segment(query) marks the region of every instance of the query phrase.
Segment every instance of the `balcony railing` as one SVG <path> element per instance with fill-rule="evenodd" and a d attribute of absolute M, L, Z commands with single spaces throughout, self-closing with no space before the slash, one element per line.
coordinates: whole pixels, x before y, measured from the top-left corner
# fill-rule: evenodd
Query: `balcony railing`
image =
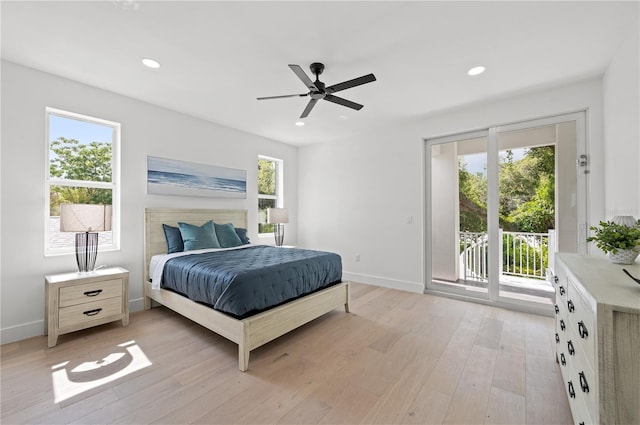
<path fill-rule="evenodd" d="M 461 255 L 460 253 L 461 268 L 463 280 L 487 281 L 488 271 L 487 265 L 488 255 L 488 237 L 487 233 L 477 232 L 460 232 L 460 241 Z"/>
<path fill-rule="evenodd" d="M 546 276 L 546 269 L 552 265 L 554 248 L 555 244 L 553 230 L 545 233 L 507 232 L 500 229 L 499 235 L 501 242 L 499 246 L 500 252 L 499 256 L 502 260 L 500 266 L 500 275 L 508 275 L 540 280 L 544 280 Z M 481 232 L 460 232 L 460 257 L 462 278 L 466 280 L 487 281 L 488 271 L 488 234 Z"/>

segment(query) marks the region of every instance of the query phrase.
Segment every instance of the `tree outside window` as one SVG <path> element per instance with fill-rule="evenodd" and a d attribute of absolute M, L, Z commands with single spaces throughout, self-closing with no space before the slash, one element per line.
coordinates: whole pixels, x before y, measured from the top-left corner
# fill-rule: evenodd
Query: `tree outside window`
<path fill-rule="evenodd" d="M 280 207 L 282 205 L 280 193 L 282 193 L 281 182 L 281 177 L 282 161 L 277 159 L 269 158 L 260 156 L 258 160 L 258 234 L 268 234 L 274 232 L 274 225 L 267 223 L 267 209 L 270 208 Z"/>

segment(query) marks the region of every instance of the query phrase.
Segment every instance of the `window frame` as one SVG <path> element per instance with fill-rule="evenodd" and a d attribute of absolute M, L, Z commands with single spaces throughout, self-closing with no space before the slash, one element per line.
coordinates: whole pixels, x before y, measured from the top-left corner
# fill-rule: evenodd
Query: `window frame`
<path fill-rule="evenodd" d="M 75 245 L 59 248 L 52 248 L 49 229 L 50 216 L 51 186 L 86 187 L 111 190 L 112 198 L 112 221 L 111 225 L 112 239 L 112 244 L 102 244 L 97 247 L 99 252 L 120 250 L 120 158 L 121 124 L 116 122 L 51 107 L 45 107 L 45 179 L 44 190 L 45 194 L 44 215 L 44 251 L 45 257 L 70 254 L 75 253 Z M 99 182 L 84 180 L 72 180 L 50 176 L 50 120 L 51 116 L 81 121 L 91 124 L 96 124 L 109 127 L 113 129 L 111 144 L 111 182 Z"/>
<path fill-rule="evenodd" d="M 283 182 L 284 184 L 283 175 L 284 161 L 281 159 L 263 155 L 258 155 L 258 161 L 263 160 L 273 162 L 275 165 L 275 195 L 259 194 L 259 186 L 257 192 L 257 205 L 258 209 L 257 220 L 257 231 L 258 237 L 264 237 L 273 236 L 275 232 L 260 232 L 260 213 L 259 204 L 261 199 L 275 200 L 276 208 L 282 208 L 284 204 L 283 195 L 284 189 Z M 256 165 L 256 171 L 258 168 Z"/>

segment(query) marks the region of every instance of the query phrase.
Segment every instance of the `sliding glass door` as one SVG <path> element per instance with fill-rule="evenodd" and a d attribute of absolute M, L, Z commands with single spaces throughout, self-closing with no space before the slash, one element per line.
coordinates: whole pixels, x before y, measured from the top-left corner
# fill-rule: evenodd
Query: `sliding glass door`
<path fill-rule="evenodd" d="M 585 170 L 575 165 L 578 152 L 584 152 L 584 117 L 580 113 L 491 128 L 481 131 L 426 140 L 426 254 L 426 290 L 481 299 L 497 303 L 519 304 L 544 309 L 551 306 L 554 291 L 546 278 L 548 268 L 553 268 L 553 254 L 558 248 L 570 252 L 585 252 L 586 203 L 586 187 Z"/>

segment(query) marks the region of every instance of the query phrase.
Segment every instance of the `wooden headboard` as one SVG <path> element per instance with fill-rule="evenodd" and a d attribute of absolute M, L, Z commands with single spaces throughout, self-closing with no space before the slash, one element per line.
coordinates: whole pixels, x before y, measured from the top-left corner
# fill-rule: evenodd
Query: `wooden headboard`
<path fill-rule="evenodd" d="M 145 261 L 144 267 L 145 281 L 149 281 L 149 263 L 153 255 L 162 254 L 167 252 L 167 245 L 162 224 L 177 226 L 177 222 L 184 222 L 196 225 L 201 225 L 211 220 L 219 224 L 231 223 L 236 227 L 247 228 L 248 223 L 247 216 L 247 210 L 196 209 L 176 209 L 154 208 L 147 208 L 145 211 L 145 243 L 144 247 Z"/>

